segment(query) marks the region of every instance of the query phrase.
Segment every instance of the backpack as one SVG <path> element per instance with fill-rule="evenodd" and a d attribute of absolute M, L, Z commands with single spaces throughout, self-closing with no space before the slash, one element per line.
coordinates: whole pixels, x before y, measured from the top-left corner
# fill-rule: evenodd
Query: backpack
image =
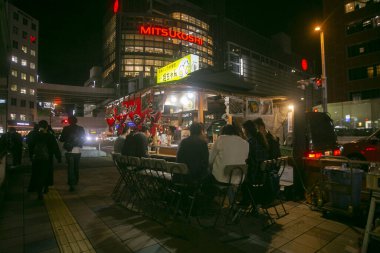
<path fill-rule="evenodd" d="M 37 141 L 33 149 L 33 160 L 49 160 L 49 158 L 50 158 L 47 144 L 46 139 L 44 140 Z"/>

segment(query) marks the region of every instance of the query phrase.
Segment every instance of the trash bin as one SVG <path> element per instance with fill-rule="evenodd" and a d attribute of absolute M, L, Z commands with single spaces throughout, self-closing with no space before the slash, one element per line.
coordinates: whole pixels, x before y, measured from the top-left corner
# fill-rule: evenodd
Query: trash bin
<path fill-rule="evenodd" d="M 361 193 L 362 183 L 363 171 L 359 169 L 352 169 L 339 166 L 326 166 L 324 169 L 327 176 L 327 179 L 330 186 L 329 193 L 329 199 L 332 207 L 348 210 L 351 208 L 356 209 L 360 206 Z"/>

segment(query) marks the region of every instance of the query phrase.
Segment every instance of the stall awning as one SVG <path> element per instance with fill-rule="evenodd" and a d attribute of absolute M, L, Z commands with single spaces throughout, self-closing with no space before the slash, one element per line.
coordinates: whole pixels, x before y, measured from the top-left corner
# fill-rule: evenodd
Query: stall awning
<path fill-rule="evenodd" d="M 243 79 L 229 71 L 214 71 L 206 69 L 202 69 L 190 74 L 191 75 L 182 82 L 186 85 L 211 90 L 219 91 L 229 93 L 241 93 L 254 95 L 259 96 L 264 95 L 255 93 L 255 85 L 252 83 L 244 81 Z"/>

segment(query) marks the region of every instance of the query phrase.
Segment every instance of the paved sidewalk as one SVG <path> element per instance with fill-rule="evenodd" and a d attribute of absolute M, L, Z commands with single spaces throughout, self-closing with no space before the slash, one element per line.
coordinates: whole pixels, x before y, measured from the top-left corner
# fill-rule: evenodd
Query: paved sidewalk
<path fill-rule="evenodd" d="M 220 253 L 243 252 L 330 252 L 334 253 L 343 252 L 359 252 L 363 230 L 340 222 L 323 218 L 320 212 L 313 211 L 305 204 L 291 201 L 284 203 L 289 215 L 277 220 L 277 224 L 266 230 L 262 231 L 262 219 L 254 217 L 242 217 L 241 223 L 244 233 L 248 235 L 248 239 L 227 243 L 223 243 L 220 239 L 228 233 L 224 230 L 202 229 L 194 222 L 190 224 L 165 222 L 166 226 L 128 210 L 124 207 L 114 203 L 110 196 L 114 185 L 119 175 L 110 158 L 83 158 L 80 173 L 80 182 L 75 192 L 69 192 L 66 183 L 67 177 L 64 164 L 57 166 L 55 173 L 55 185 L 43 201 L 38 201 L 35 194 L 31 194 L 26 192 L 31 172 L 26 168 L 12 173 L 10 182 L 9 193 L 6 200 L 0 210 L 0 253 L 75 252 L 136 252 L 140 253 L 195 252 L 216 252 Z M 235 226 L 226 229 L 237 231 L 239 227 Z"/>

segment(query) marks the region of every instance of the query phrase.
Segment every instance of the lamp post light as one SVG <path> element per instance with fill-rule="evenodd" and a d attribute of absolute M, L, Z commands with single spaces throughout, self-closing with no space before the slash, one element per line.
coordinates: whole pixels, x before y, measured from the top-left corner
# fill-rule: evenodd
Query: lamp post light
<path fill-rule="evenodd" d="M 322 104 L 323 112 L 327 112 L 327 79 L 326 75 L 325 56 L 324 37 L 324 33 L 320 26 L 314 28 L 315 31 L 319 31 L 320 35 L 321 56 L 322 69 L 322 73 L 321 77 L 322 81 Z"/>

